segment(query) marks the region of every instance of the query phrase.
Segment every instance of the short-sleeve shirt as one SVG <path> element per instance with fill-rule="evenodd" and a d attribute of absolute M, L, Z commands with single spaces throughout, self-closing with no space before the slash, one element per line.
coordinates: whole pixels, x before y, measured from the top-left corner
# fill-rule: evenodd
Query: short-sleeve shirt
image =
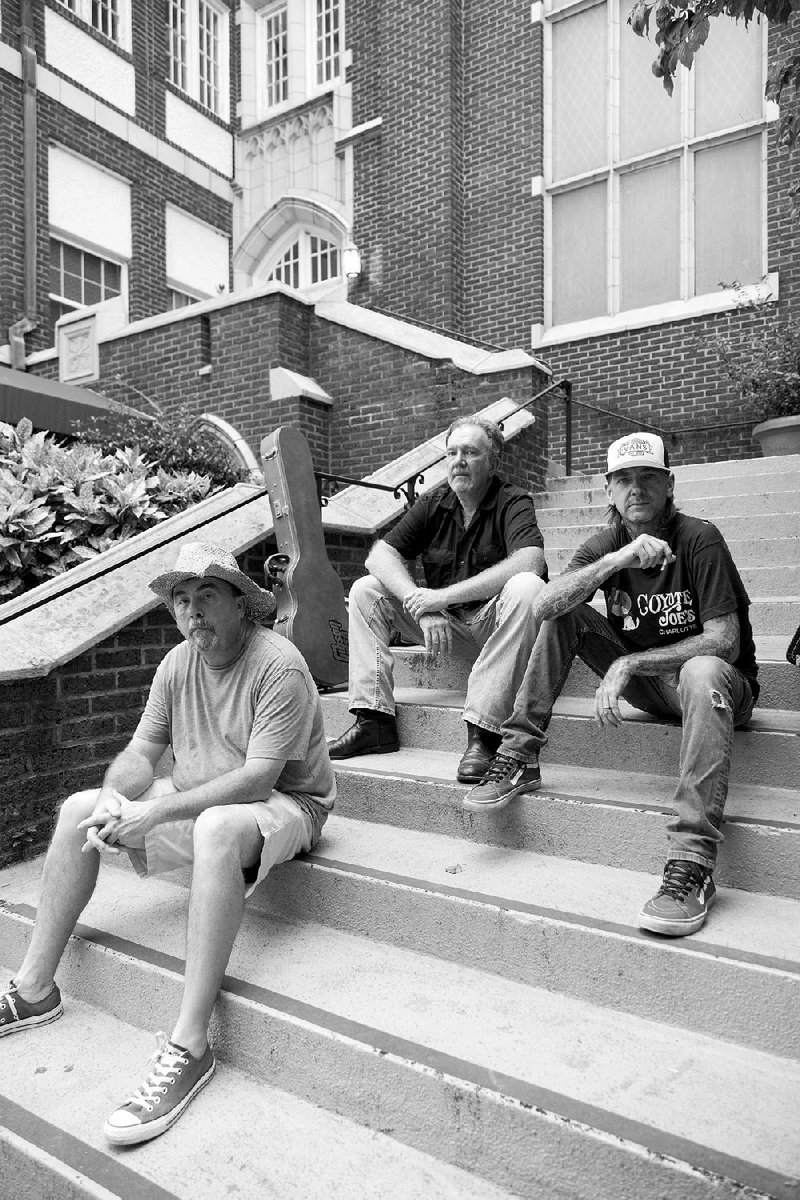
<path fill-rule="evenodd" d="M 145 740 L 171 746 L 174 759 L 172 781 L 178 791 L 189 790 L 244 765 L 250 759 L 280 759 L 286 761 L 274 787 L 291 796 L 310 817 L 318 834 L 335 799 L 335 780 L 326 745 L 319 695 L 303 658 L 290 641 L 260 626 L 254 627 L 239 657 L 223 668 L 210 667 L 187 641 L 170 650 L 158 667 L 136 734 Z"/>
<path fill-rule="evenodd" d="M 494 476 L 469 527 L 464 529 L 463 510 L 457 496 L 448 483 L 443 483 L 418 499 L 383 540 L 408 561 L 421 557 L 427 587 L 438 589 L 471 578 L 502 561 L 521 548 L 544 548 L 544 541 L 537 522 L 534 503 L 529 493 Z M 467 611 L 480 607 L 485 601 L 481 600 L 458 607 Z"/>
<path fill-rule="evenodd" d="M 667 539 L 677 560 L 663 569 L 627 567 L 610 576 L 601 586 L 605 596 L 608 620 L 624 645 L 632 652 L 656 648 L 702 633 L 705 623 L 716 617 L 736 612 L 739 623 L 739 656 L 734 665 L 747 678 L 755 699 L 758 695 L 756 656 L 749 614 L 750 600 L 721 532 L 712 523 L 676 512 Z M 591 537 L 579 547 L 566 569 L 570 573 L 630 544 L 631 539 L 624 525 L 607 527 Z"/>

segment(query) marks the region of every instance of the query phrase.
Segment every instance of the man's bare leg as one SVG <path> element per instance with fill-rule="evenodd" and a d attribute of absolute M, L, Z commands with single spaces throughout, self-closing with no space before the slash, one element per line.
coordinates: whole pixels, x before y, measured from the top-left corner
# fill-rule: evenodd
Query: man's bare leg
<path fill-rule="evenodd" d="M 54 976 L 67 942 L 95 887 L 99 864 L 98 851 L 80 852 L 86 840 L 86 832 L 77 828 L 78 824 L 92 813 L 97 790 L 72 794 L 62 806 L 43 869 L 41 893 L 33 935 L 23 962 L 15 977 L 18 992 L 23 999 L 34 1002 L 44 999 L 53 988 Z"/>
<path fill-rule="evenodd" d="M 246 811 L 246 806 L 221 806 L 207 810 L 198 817 L 194 833 L 194 863 L 188 922 L 184 993 L 178 1018 L 170 1040 L 175 1044 L 186 1048 L 195 1057 L 202 1055 L 207 1044 L 207 1032 L 211 1014 L 243 916 L 246 886 L 242 869 L 255 865 L 260 859 L 263 838 L 254 817 Z"/>

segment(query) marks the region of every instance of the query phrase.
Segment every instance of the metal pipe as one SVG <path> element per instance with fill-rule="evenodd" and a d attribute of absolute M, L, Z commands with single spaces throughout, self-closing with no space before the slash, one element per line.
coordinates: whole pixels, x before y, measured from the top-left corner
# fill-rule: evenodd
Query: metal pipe
<path fill-rule="evenodd" d="M 37 61 L 32 12 L 32 0 L 22 0 L 20 15 L 21 66 L 23 106 L 23 295 L 24 315 L 9 328 L 9 337 L 12 367 L 25 370 L 26 362 L 25 335 L 37 329 L 37 281 L 36 277 L 38 225 L 37 216 L 37 191 L 38 173 L 37 164 L 38 142 L 37 117 Z"/>

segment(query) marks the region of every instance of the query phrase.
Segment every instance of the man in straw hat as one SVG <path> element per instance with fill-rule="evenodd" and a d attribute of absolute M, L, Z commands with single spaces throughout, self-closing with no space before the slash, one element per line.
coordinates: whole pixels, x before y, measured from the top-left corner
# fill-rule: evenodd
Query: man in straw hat
<path fill-rule="evenodd" d="M 232 554 L 220 548 L 198 542 L 182 546 L 174 570 L 155 578 L 149 586 L 168 606 L 185 641 L 169 651 L 157 669 L 143 716 L 130 742 L 109 766 L 101 789 L 71 795 L 63 805 L 45 862 L 36 924 L 24 962 L 0 1002 L 0 1036 L 58 1019 L 63 1009 L 54 975 L 67 941 L 94 888 L 100 859 L 126 851 L 139 875 L 162 873 L 192 863 L 183 1000 L 170 1038 L 158 1034 L 159 1046 L 138 1089 L 109 1117 L 103 1132 L 112 1144 L 132 1144 L 153 1138 L 168 1128 L 211 1077 L 216 1062 L 207 1038 L 209 1019 L 242 918 L 245 899 L 274 865 L 312 847 L 334 802 L 335 782 L 326 747 L 318 694 L 302 656 L 288 640 L 262 627 L 275 611 L 274 599 L 240 571 Z M 169 745 L 175 758 L 170 778 L 156 778 L 153 771 Z"/>
<path fill-rule="evenodd" d="M 727 791 L 733 729 L 747 723 L 758 694 L 755 649 L 748 615 L 749 599 L 722 535 L 712 524 L 676 511 L 673 501 L 674 480 L 661 438 L 639 431 L 619 439 L 609 448 L 606 475 L 610 517 L 607 527 L 581 544 L 566 570 L 534 602 L 537 618 L 543 622 L 511 715 L 502 730 L 502 745 L 481 783 L 463 798 L 466 809 L 495 812 L 518 795 L 540 787 L 539 752 L 547 742 L 545 731 L 572 661 L 577 654 L 601 679 L 594 701 L 594 718 L 601 728 L 621 726 L 620 697 L 646 712 L 683 718 L 680 774 L 673 801 L 675 814 L 669 822 L 670 850 L 659 892 L 643 906 L 637 921 L 642 929 L 679 937 L 699 930 L 716 895 L 712 878 Z M 607 617 L 598 613 L 587 603 L 599 588 L 605 595 Z"/>

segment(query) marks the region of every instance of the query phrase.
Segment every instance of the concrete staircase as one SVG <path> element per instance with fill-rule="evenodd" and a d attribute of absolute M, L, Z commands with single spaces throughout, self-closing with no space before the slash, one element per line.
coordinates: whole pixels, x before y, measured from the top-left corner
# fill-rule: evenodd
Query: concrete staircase
<path fill-rule="evenodd" d="M 186 895 L 181 877 L 141 884 L 128 869 L 106 869 L 58 976 L 69 1004 L 60 1023 L 0 1042 L 0 1172 L 10 1196 L 334 1197 L 685 1200 L 800 1196 L 800 673 L 782 660 L 791 630 L 800 622 L 800 460 L 777 459 L 680 469 L 676 499 L 686 511 L 709 516 L 723 529 L 750 590 L 764 692 L 750 728 L 737 734 L 718 903 L 701 933 L 679 942 L 638 931 L 635 913 L 655 888 L 665 856 L 665 816 L 677 767 L 679 728 L 628 710 L 624 729 L 600 734 L 590 720 L 591 677 L 581 666 L 573 670 L 551 726 L 541 791 L 492 816 L 464 812 L 454 770 L 464 743 L 460 711 L 467 668 L 455 663 L 432 674 L 417 650 L 397 653 L 401 752 L 338 764 L 339 802 L 315 853 L 276 869 L 250 902 L 214 1023 L 220 1073 L 170 1133 L 148 1146 L 113 1152 L 101 1140 L 101 1123 L 137 1080 L 150 1048 L 145 1030 L 170 1024 L 180 992 Z M 538 505 L 552 573 L 604 512 L 595 478 L 557 481 Z M 13 967 L 23 951 L 35 911 L 40 865 L 34 861 L 0 874 L 0 962 Z M 329 735 L 350 723 L 343 694 L 323 698 Z"/>

